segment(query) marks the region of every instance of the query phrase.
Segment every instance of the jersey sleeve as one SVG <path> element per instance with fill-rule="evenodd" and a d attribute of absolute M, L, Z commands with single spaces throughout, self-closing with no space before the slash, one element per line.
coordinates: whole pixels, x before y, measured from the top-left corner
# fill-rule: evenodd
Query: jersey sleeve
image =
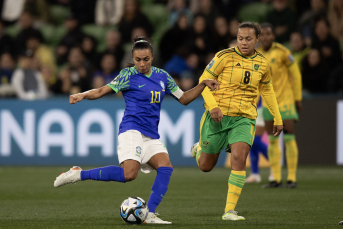
<path fill-rule="evenodd" d="M 199 83 L 206 79 L 217 79 L 218 75 L 220 75 L 224 69 L 224 68 L 226 64 L 226 55 L 221 56 L 219 51 L 216 55 L 206 67 L 202 75 L 199 80 Z M 203 98 L 209 109 L 210 110 L 211 110 L 218 107 L 218 105 L 213 95 L 208 87 L 205 87 L 205 88 L 202 93 Z"/>
<path fill-rule="evenodd" d="M 295 63 L 294 57 L 293 56 L 289 50 L 285 51 L 285 52 L 283 56 L 283 61 L 287 67 L 291 66 L 294 62 Z"/>
<path fill-rule="evenodd" d="M 226 64 L 227 56 L 228 55 L 222 55 L 219 53 L 218 52 L 215 56 L 206 67 L 202 76 L 205 76 L 204 80 L 205 79 L 216 79 L 222 72 Z"/>
<path fill-rule="evenodd" d="M 269 65 L 267 65 L 267 69 L 264 75 L 263 75 L 259 85 L 259 89 L 260 93 L 270 112 L 273 115 L 274 119 L 274 125 L 283 125 L 282 119 L 281 116 L 276 98 L 273 88 L 272 82 L 271 79 L 271 70 Z"/>
<path fill-rule="evenodd" d="M 128 70 L 124 69 L 119 73 L 119 75 L 112 80 L 107 86 L 111 87 L 112 90 L 116 92 L 115 93 L 129 89 L 130 81 L 130 74 L 126 71 Z"/>
<path fill-rule="evenodd" d="M 167 73 L 166 72 L 167 76 L 167 80 L 166 93 L 169 94 L 170 94 L 177 99 L 180 99 L 183 94 L 183 92 L 177 85 L 172 77 Z"/>

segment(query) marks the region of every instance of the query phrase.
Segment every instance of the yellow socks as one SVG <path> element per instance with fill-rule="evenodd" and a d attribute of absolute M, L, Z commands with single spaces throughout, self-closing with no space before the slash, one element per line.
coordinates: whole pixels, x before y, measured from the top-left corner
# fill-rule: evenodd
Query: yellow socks
<path fill-rule="evenodd" d="M 279 137 L 275 137 L 271 135 L 269 135 L 269 142 L 268 153 L 269 161 L 274 178 L 275 181 L 279 183 L 281 182 L 281 166 L 280 162 L 281 158 L 281 151 L 279 145 Z"/>
<path fill-rule="evenodd" d="M 285 133 L 284 138 L 286 149 L 286 155 L 288 172 L 288 176 L 287 180 L 291 181 L 296 182 L 296 175 L 298 159 L 298 149 L 294 134 L 286 134 Z"/>
<path fill-rule="evenodd" d="M 230 210 L 234 210 L 237 203 L 243 187 L 245 182 L 246 175 L 246 171 L 236 171 L 232 170 L 229 178 L 228 185 L 229 188 L 228 189 L 227 200 L 225 210 L 225 212 L 228 212 Z"/>

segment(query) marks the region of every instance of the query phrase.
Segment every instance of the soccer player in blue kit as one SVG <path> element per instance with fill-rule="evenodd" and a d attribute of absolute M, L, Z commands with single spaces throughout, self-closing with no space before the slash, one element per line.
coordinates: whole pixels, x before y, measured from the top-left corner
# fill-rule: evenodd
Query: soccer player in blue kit
<path fill-rule="evenodd" d="M 209 79 L 204 80 L 191 90 L 184 92 L 177 86 L 173 79 L 166 71 L 151 66 L 154 54 L 151 43 L 144 37 L 135 37 L 132 49 L 132 56 L 135 66 L 123 69 L 117 77 L 110 83 L 100 88 L 76 94 L 70 96 L 70 103 L 74 104 L 84 99 L 91 100 L 98 99 L 105 95 L 121 91 L 125 100 L 126 106 L 123 118 L 119 128 L 118 144 L 118 157 L 121 167 L 117 166 L 109 166 L 87 170 L 83 170 L 76 165 L 67 172 L 63 173 L 57 177 L 54 183 L 54 187 L 59 187 L 63 185 L 79 181 L 89 180 L 127 182 L 135 179 L 140 169 L 144 172 L 149 172 L 154 168 L 157 172 L 157 176 L 151 190 L 151 194 L 148 203 L 149 212 L 145 223 L 150 224 L 171 224 L 171 222 L 165 221 L 157 217 L 155 213 L 155 208 L 159 205 L 167 191 L 170 179 L 173 169 L 167 150 L 163 143 L 159 140 L 158 127 L 160 116 L 161 104 L 164 98 L 165 94 L 170 94 L 182 104 L 187 105 L 199 96 L 207 85 L 212 90 L 219 89 L 219 85 L 217 81 Z"/>

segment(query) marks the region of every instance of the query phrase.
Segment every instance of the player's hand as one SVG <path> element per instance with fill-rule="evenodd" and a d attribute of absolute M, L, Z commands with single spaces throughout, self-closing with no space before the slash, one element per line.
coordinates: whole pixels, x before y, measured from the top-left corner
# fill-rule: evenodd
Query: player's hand
<path fill-rule="evenodd" d="M 279 136 L 283 129 L 283 125 L 274 125 L 273 128 L 273 133 L 274 137 Z"/>
<path fill-rule="evenodd" d="M 84 97 L 85 95 L 83 93 L 80 93 L 76 94 L 70 95 L 70 101 L 69 99 L 70 104 L 74 104 L 81 101 Z"/>
<path fill-rule="evenodd" d="M 210 88 L 209 89 L 212 91 L 218 89 L 218 90 L 220 89 L 220 85 L 219 84 L 216 80 L 210 79 L 206 79 L 201 82 L 206 86 Z"/>
<path fill-rule="evenodd" d="M 210 112 L 211 118 L 217 123 L 221 122 L 223 117 L 223 115 L 220 109 L 218 107 L 213 109 Z"/>
<path fill-rule="evenodd" d="M 300 101 L 296 101 L 295 105 L 296 105 L 297 112 L 300 112 L 302 109 L 302 102 Z"/>

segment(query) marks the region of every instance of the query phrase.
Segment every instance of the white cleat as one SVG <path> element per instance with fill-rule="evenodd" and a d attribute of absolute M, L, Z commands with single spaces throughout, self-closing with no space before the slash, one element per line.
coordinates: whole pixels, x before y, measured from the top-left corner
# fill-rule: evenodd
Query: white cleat
<path fill-rule="evenodd" d="M 241 221 L 245 220 L 245 218 L 241 216 L 238 216 L 236 211 L 230 210 L 229 211 L 223 214 L 222 219 L 224 220 L 237 221 Z"/>
<path fill-rule="evenodd" d="M 54 182 L 54 187 L 57 187 L 55 188 L 71 183 L 76 183 L 76 182 L 81 180 L 81 173 L 82 169 L 78 166 L 73 166 L 70 170 L 64 173 L 62 173 L 57 177 L 56 178 Z"/>
<path fill-rule="evenodd" d="M 155 213 L 149 212 L 147 217 L 145 221 L 143 222 L 146 224 L 172 224 L 172 222 L 164 221 L 161 219 L 157 217 L 158 213 Z"/>
<path fill-rule="evenodd" d="M 194 158 L 196 158 L 197 153 L 197 149 L 199 145 L 199 142 L 195 143 L 191 148 L 191 156 Z"/>
<path fill-rule="evenodd" d="M 259 183 L 261 182 L 261 178 L 260 174 L 251 174 L 247 179 L 246 177 L 245 183 Z"/>

